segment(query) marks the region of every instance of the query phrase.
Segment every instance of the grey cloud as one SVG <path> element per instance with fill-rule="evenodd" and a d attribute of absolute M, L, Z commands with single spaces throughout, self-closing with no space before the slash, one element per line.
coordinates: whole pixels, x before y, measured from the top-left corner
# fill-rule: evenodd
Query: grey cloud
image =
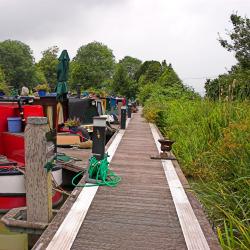
<path fill-rule="evenodd" d="M 138 0 L 45 0 L 41 1 L 31 0 L 0 0 L 0 40 L 11 38 L 20 40 L 30 45 L 37 60 L 41 56 L 40 52 L 52 45 L 58 45 L 61 49 L 66 48 L 73 58 L 77 49 L 82 45 L 95 40 L 107 44 L 113 51 L 118 60 L 127 54 L 143 60 L 161 60 L 165 59 L 172 64 L 184 82 L 195 87 L 196 91 L 203 92 L 204 76 L 213 76 L 223 73 L 235 63 L 234 57 L 219 45 L 217 33 L 225 34 L 225 29 L 230 27 L 229 16 L 234 11 L 238 10 L 238 14 L 250 16 L 250 0 L 244 0 Z"/>

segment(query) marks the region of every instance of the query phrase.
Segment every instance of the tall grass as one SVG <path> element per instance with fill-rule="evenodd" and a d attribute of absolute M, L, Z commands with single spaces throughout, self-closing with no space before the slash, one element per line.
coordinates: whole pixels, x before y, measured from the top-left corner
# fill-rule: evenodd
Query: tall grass
<path fill-rule="evenodd" d="M 199 197 L 216 228 L 221 245 L 225 249 L 250 249 L 250 103 L 246 102 L 222 103 L 197 100 L 160 101 L 153 98 L 145 104 L 144 111 L 144 116 L 149 120 L 156 123 L 165 136 L 176 141 L 173 147 L 174 152 L 182 166 L 184 173 L 190 180 Z"/>

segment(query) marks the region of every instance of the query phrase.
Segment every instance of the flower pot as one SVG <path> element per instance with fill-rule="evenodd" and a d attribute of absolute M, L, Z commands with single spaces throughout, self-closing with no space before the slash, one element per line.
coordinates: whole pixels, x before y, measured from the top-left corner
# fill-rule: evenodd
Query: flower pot
<path fill-rule="evenodd" d="M 0 96 L 4 96 L 6 94 L 2 91 L 0 91 Z"/>
<path fill-rule="evenodd" d="M 46 90 L 38 90 L 38 94 L 41 98 L 42 97 L 46 96 Z"/>
<path fill-rule="evenodd" d="M 76 133 L 78 130 L 78 126 L 69 126 L 69 130 Z"/>

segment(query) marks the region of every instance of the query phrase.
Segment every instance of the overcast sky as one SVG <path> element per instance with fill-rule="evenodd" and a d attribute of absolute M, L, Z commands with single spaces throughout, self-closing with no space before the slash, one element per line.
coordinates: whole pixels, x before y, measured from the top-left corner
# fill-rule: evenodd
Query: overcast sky
<path fill-rule="evenodd" d="M 72 59 L 75 55 L 77 50 L 81 45 L 94 41 L 102 42 L 112 49 L 117 61 L 127 55 L 144 60 L 166 60 L 171 63 L 185 84 L 192 86 L 202 94 L 205 77 L 213 77 L 225 72 L 235 63 L 234 56 L 221 47 L 218 41 L 218 32 L 225 37 L 226 30 L 231 28 L 229 20 L 230 14 L 236 10 L 241 15 L 250 17 L 250 0 L 40 0 L 0 0 L 0 40 L 15 39 L 27 43 L 33 51 L 36 61 L 41 58 L 41 51 L 53 45 L 57 45 L 61 49 L 67 49 Z"/>

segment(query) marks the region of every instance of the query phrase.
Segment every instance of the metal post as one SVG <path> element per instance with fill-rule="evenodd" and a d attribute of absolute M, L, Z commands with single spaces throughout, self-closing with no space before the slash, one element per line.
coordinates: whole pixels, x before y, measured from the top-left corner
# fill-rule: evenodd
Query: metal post
<path fill-rule="evenodd" d="M 52 188 L 51 171 L 47 172 L 44 167 L 47 161 L 48 156 L 51 152 L 48 151 L 47 143 L 46 134 L 49 130 L 48 123 L 48 119 L 45 117 L 29 117 L 27 120 L 27 124 L 25 130 L 25 180 L 26 192 L 27 214 L 27 222 L 42 222 L 47 223 L 51 221 L 52 217 Z"/>
<path fill-rule="evenodd" d="M 121 129 L 125 129 L 126 127 L 126 106 L 122 106 L 121 109 Z"/>
<path fill-rule="evenodd" d="M 131 118 L 132 109 L 131 111 L 132 107 L 131 103 L 129 103 L 128 106 L 128 118 Z"/>
<path fill-rule="evenodd" d="M 77 98 L 79 98 L 80 100 L 81 94 L 81 88 L 80 90 L 81 84 L 77 84 Z"/>
<path fill-rule="evenodd" d="M 104 158 L 105 149 L 106 139 L 106 118 L 104 117 L 99 117 L 95 116 L 97 117 L 93 117 L 93 136 L 92 140 L 93 140 L 92 154 L 95 155 L 98 160 L 100 160 Z"/>

